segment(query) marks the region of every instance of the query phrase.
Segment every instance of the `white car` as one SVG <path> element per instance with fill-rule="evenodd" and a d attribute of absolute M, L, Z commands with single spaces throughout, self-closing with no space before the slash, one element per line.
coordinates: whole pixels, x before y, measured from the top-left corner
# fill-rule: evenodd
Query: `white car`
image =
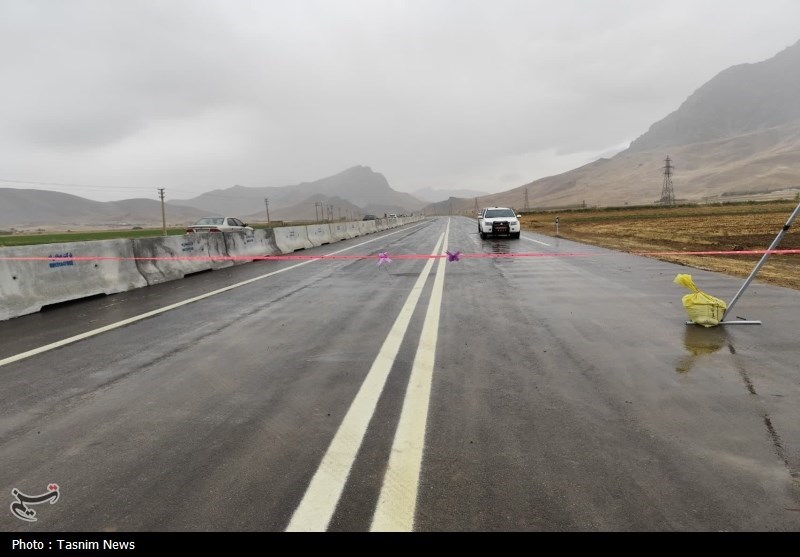
<path fill-rule="evenodd" d="M 489 236 L 507 235 L 513 238 L 520 238 L 521 227 L 519 219 L 520 215 L 516 214 L 512 208 L 500 207 L 489 207 L 482 210 L 478 218 L 478 231 L 481 239 L 485 239 Z"/>
<path fill-rule="evenodd" d="M 235 217 L 205 217 L 200 219 L 195 223 L 187 228 L 187 233 L 208 232 L 227 232 L 240 231 L 252 234 L 254 229 Z"/>

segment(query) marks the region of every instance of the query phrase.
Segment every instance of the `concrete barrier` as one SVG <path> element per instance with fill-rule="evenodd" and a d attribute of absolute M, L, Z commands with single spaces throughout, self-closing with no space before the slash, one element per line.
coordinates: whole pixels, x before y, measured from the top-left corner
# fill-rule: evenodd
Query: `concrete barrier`
<path fill-rule="evenodd" d="M 308 238 L 308 231 L 306 226 L 296 226 L 294 227 L 282 227 L 273 229 L 276 246 L 277 246 L 281 253 L 286 254 L 302 249 L 306 249 L 314 247 Z"/>
<path fill-rule="evenodd" d="M 309 241 L 315 246 L 319 246 L 331 243 L 332 239 L 330 229 L 330 225 L 326 224 L 319 224 L 317 225 L 308 225 L 306 228 Z"/>
<path fill-rule="evenodd" d="M 349 238 L 354 238 L 360 236 L 361 234 L 359 226 L 359 221 L 353 221 L 351 222 L 347 222 L 347 232 Z"/>
<path fill-rule="evenodd" d="M 358 221 L 359 231 L 362 236 L 363 235 L 377 232 L 377 228 L 374 220 L 367 221 Z"/>
<path fill-rule="evenodd" d="M 391 227 L 424 220 L 422 216 L 376 221 L 357 221 L 341 223 L 256 230 L 251 236 L 244 233 L 207 233 L 125 240 L 108 240 L 0 248 L 0 321 L 36 312 L 44 306 L 101 294 L 111 294 L 182 278 L 189 274 L 207 270 L 226 268 L 234 264 L 252 261 L 248 256 L 284 254 L 338 240 L 357 237 Z M 41 258 L 45 259 L 11 260 L 7 258 Z"/>
<path fill-rule="evenodd" d="M 212 262 L 213 257 L 228 257 L 223 233 L 195 233 L 182 236 L 173 236 L 133 239 L 133 246 L 137 267 L 149 286 L 182 278 L 186 275 L 207 270 L 224 268 L 233 265 L 233 261 L 221 259 Z"/>
<path fill-rule="evenodd" d="M 43 306 L 101 294 L 113 294 L 148 285 L 133 260 L 134 252 L 131 240 L 120 239 L 0 248 L 0 258 L 49 258 L 45 259 L 17 260 L 0 259 L 0 321 L 40 311 Z M 79 259 L 84 257 L 97 259 Z"/>
<path fill-rule="evenodd" d="M 343 222 L 339 222 L 330 224 L 330 228 L 331 234 L 332 239 L 336 241 L 346 239 L 350 237 L 347 230 L 347 223 Z"/>
<path fill-rule="evenodd" d="M 281 253 L 275 243 L 273 229 L 257 229 L 251 233 L 235 231 L 223 233 L 228 256 L 232 258 L 232 262 L 237 265 L 254 261 L 252 257 L 247 256 L 256 256 L 275 255 Z"/>
<path fill-rule="evenodd" d="M 388 223 L 388 219 L 377 219 L 375 222 L 376 229 L 377 231 L 381 231 L 385 230 L 389 228 Z"/>

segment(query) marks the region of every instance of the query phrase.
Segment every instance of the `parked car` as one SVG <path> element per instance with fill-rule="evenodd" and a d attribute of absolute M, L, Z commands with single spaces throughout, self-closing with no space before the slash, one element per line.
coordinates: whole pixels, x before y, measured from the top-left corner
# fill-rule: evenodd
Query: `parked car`
<path fill-rule="evenodd" d="M 371 220 L 377 220 L 377 216 L 372 214 L 368 214 L 364 216 L 362 220 L 366 221 Z"/>
<path fill-rule="evenodd" d="M 241 231 L 251 233 L 255 230 L 237 218 L 233 217 L 205 217 L 200 219 L 195 223 L 187 228 L 187 233 L 206 232 L 222 232 Z"/>
<path fill-rule="evenodd" d="M 490 207 L 482 210 L 478 220 L 478 231 L 481 239 L 485 239 L 489 236 L 507 235 L 513 238 L 519 238 L 521 229 L 519 220 L 520 216 L 513 209 L 504 207 Z"/>

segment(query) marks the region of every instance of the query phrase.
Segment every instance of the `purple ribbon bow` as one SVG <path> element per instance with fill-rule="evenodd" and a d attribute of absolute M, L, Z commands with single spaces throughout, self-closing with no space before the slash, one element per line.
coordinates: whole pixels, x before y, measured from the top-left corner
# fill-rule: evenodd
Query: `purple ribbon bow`
<path fill-rule="evenodd" d="M 388 252 L 381 252 L 380 254 L 379 252 L 379 257 L 378 266 L 382 265 L 384 263 L 388 264 L 392 262 L 391 258 L 389 256 Z"/>
<path fill-rule="evenodd" d="M 446 251 L 447 256 L 449 262 L 455 261 L 459 261 L 460 260 L 461 252 L 459 251 L 452 253 L 448 251 Z"/>

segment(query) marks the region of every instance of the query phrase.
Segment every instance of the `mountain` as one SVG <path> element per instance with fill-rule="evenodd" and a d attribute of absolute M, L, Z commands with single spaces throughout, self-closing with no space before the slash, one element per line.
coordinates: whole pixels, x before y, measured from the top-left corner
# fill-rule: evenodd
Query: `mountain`
<path fill-rule="evenodd" d="M 452 197 L 459 198 L 472 198 L 484 196 L 490 193 L 482 191 L 463 189 L 442 189 L 424 188 L 419 190 L 414 191 L 412 195 L 417 198 L 431 203 L 435 203 L 447 200 Z"/>
<path fill-rule="evenodd" d="M 145 199 L 134 199 L 111 202 L 100 202 L 65 193 L 30 189 L 0 188 L 0 227 L 5 228 L 32 226 L 44 226 L 52 228 L 72 228 L 76 229 L 96 227 L 143 226 L 160 226 L 162 222 L 161 201 Z M 164 206 L 168 225 L 183 225 L 202 217 L 205 213 L 194 208 L 168 203 Z"/>
<path fill-rule="evenodd" d="M 800 40 L 796 43 L 768 60 L 758 63 L 736 65 L 721 72 L 686 99 L 679 109 L 652 125 L 648 132 L 632 142 L 629 151 L 640 152 L 677 145 L 684 145 L 719 140 L 777 127 L 800 118 Z"/>
<path fill-rule="evenodd" d="M 253 222 L 266 221 L 266 205 L 263 198 L 269 198 L 269 220 L 327 220 L 330 215 L 336 220 L 343 218 L 360 219 L 364 214 L 405 213 L 418 212 L 425 203 L 408 194 L 393 190 L 383 175 L 372 171 L 369 167 L 356 166 L 330 177 L 313 182 L 275 188 L 250 188 L 239 186 L 207 193 L 190 200 L 169 202 L 165 204 L 168 225 L 186 225 L 204 216 L 226 214 L 234 215 Z M 112 202 L 97 202 L 73 195 L 43 190 L 0 188 L 0 229 L 36 226 L 45 226 L 51 229 L 134 226 L 160 226 L 162 222 L 160 200 L 134 199 Z"/>
<path fill-rule="evenodd" d="M 320 195 L 330 198 L 336 197 L 346 201 L 350 204 L 362 208 L 364 212 L 385 213 L 399 212 L 408 213 L 421 209 L 425 203 L 408 194 L 392 189 L 385 177 L 366 166 L 355 166 L 335 175 L 312 182 L 305 182 L 297 185 L 278 187 L 251 187 L 235 186 L 206 193 L 192 199 L 178 200 L 180 204 L 209 211 L 241 215 L 253 214 L 254 206 L 264 205 L 264 215 L 266 211 L 265 198 L 269 200 L 269 208 L 271 218 L 274 211 L 280 211 L 293 220 L 303 219 L 301 215 L 286 211 L 290 208 L 306 204 L 313 196 Z"/>
<path fill-rule="evenodd" d="M 269 217 L 271 221 L 302 221 L 329 220 L 329 216 L 332 215 L 332 220 L 337 220 L 341 218 L 349 220 L 358 220 L 364 215 L 364 210 L 348 201 L 338 197 L 330 197 L 318 194 L 310 197 L 297 204 L 280 209 L 273 209 L 271 204 Z M 241 217 L 247 222 L 267 222 L 266 206 L 263 210 Z"/>
<path fill-rule="evenodd" d="M 768 196 L 794 197 L 800 190 L 800 41 L 771 58 L 758 63 L 737 65 L 722 71 L 692 94 L 673 112 L 654 124 L 625 150 L 610 158 L 604 158 L 561 174 L 536 180 L 507 191 L 478 198 L 478 206 L 498 205 L 524 209 L 526 190 L 529 208 L 553 208 L 579 206 L 610 206 L 652 204 L 660 200 L 664 177 L 665 158 L 669 156 L 675 169 L 672 176 L 673 189 L 676 201 L 724 201 L 745 197 L 756 198 Z M 427 214 L 474 213 L 475 198 L 454 198 L 424 208 Z"/>

